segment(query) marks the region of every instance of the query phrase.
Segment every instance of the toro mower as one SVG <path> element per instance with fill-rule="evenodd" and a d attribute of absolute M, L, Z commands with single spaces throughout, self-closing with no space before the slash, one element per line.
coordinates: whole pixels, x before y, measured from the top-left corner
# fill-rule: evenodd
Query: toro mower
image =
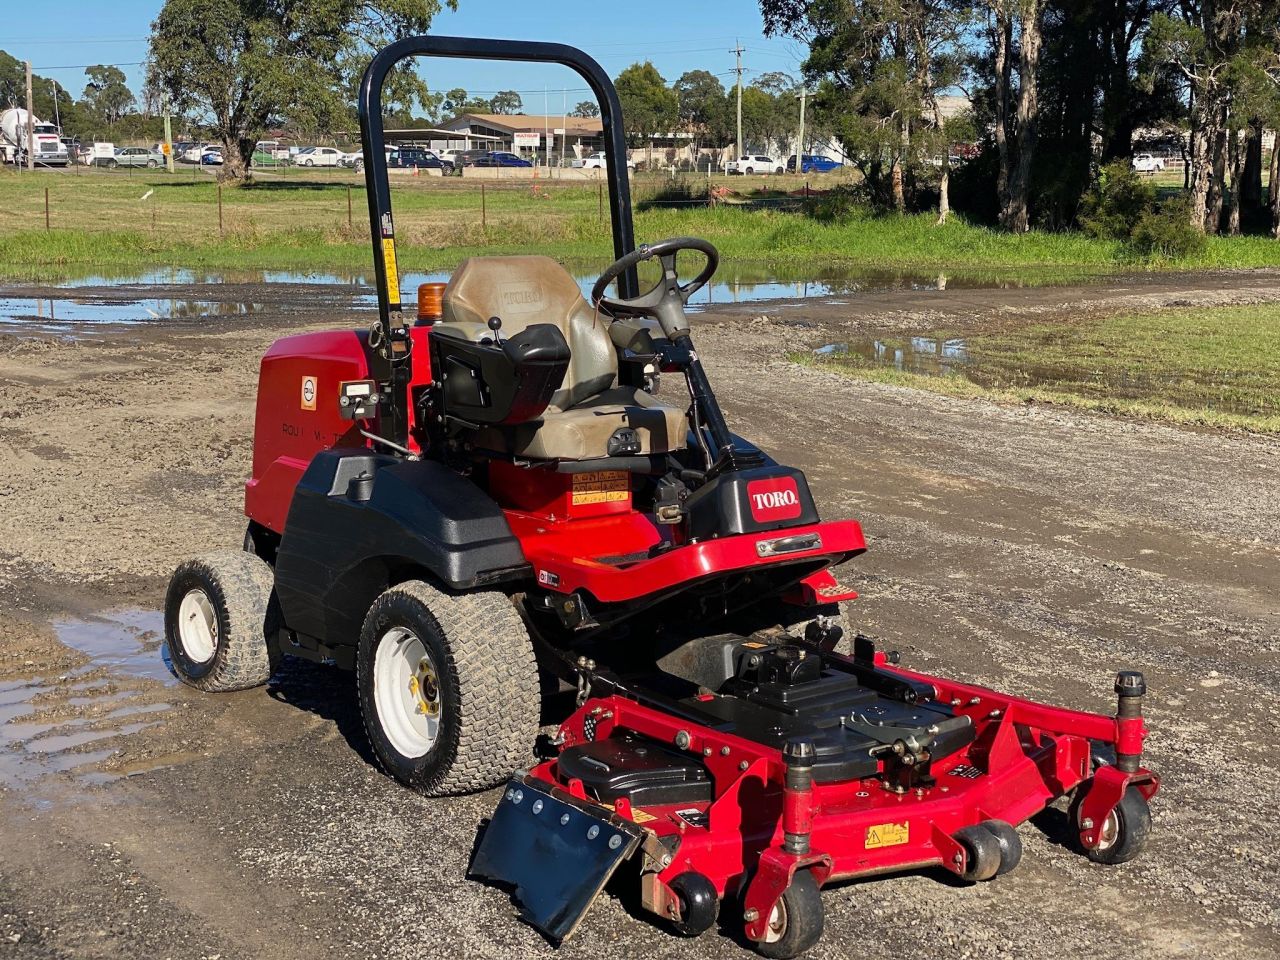
<path fill-rule="evenodd" d="M 245 548 L 181 563 L 165 598 L 166 637 L 178 675 L 204 691 L 237 690 L 266 682 L 280 656 L 302 657 L 352 670 L 371 749 L 387 772 L 418 792 L 440 796 L 506 785 L 472 856 L 471 875 L 511 887 L 524 917 L 554 941 L 569 936 L 611 876 L 638 884 L 640 903 L 686 935 L 706 931 L 718 917 L 768 957 L 795 957 L 823 932 L 822 886 L 857 877 L 934 866 L 975 883 L 1012 871 L 1022 855 L 1017 825 L 1067 795 L 1072 834 L 1085 856 L 1104 864 L 1133 858 L 1146 841 L 1158 778 L 1142 765 L 1144 679 L 1133 671 L 1118 674 L 1114 716 L 1066 710 L 912 671 L 844 624 L 839 604 L 854 598 L 831 571 L 867 549 L 857 521 L 821 521 L 804 475 L 731 432 L 695 349 L 685 304 L 714 274 L 719 255 L 707 241 L 682 237 L 635 247 L 620 104 L 606 73 L 580 50 L 553 44 L 430 37 L 403 40 L 376 54 L 361 84 L 359 106 L 379 311 L 371 329 L 299 334 L 275 342 L 261 363 Z M 468 258 L 445 285 L 422 285 L 412 312 L 401 300 L 380 101 L 387 72 L 410 55 L 556 62 L 579 72 L 600 100 L 615 257 L 587 297 L 558 263 L 537 255 Z M 568 712 L 529 769 L 544 702 Z M 656 266 L 657 282 L 641 293 L 639 276 Z"/>

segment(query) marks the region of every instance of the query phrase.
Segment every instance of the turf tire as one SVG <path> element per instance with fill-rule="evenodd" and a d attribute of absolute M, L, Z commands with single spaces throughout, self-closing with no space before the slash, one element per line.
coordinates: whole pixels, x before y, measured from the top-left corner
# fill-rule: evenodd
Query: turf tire
<path fill-rule="evenodd" d="M 528 762 L 538 730 L 540 707 L 538 669 L 531 639 L 510 598 L 496 591 L 449 595 L 422 581 L 409 581 L 386 590 L 370 607 L 361 632 L 356 665 L 360 707 L 366 733 L 380 765 L 389 775 L 422 794 L 439 796 L 475 792 L 495 786 Z M 378 647 L 396 627 L 409 630 L 422 642 L 436 667 L 440 693 L 440 726 L 435 740 L 425 754 L 411 758 L 397 749 L 383 727 L 375 697 L 375 661 Z"/>
<path fill-rule="evenodd" d="M 172 575 L 165 598 L 165 635 L 174 669 L 181 681 L 206 692 L 227 692 L 260 686 L 270 678 L 272 667 L 268 638 L 278 630 L 278 615 L 273 595 L 274 576 L 270 567 L 256 556 L 242 551 L 228 550 L 208 554 L 182 562 Z M 180 622 L 184 599 L 198 590 L 207 600 L 216 622 L 212 656 L 205 658 L 191 654 L 184 645 Z"/>
<path fill-rule="evenodd" d="M 990 830 L 981 824 L 963 828 L 955 834 L 954 838 L 966 851 L 966 868 L 962 876 L 964 880 L 971 882 L 982 882 L 991 880 L 997 875 L 1002 863 L 1002 851 L 1000 839 Z"/>

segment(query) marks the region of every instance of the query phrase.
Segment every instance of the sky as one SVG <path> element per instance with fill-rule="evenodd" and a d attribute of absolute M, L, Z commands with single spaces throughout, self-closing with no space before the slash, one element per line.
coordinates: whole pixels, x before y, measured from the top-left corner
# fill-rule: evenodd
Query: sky
<path fill-rule="evenodd" d="M 626 4 L 613 0 L 460 0 L 458 12 L 443 11 L 434 21 L 432 33 L 564 42 L 581 48 L 599 60 L 612 77 L 633 62 L 651 60 L 669 83 L 689 69 L 706 69 L 720 76 L 727 87 L 733 82 L 734 44 L 742 43 L 745 83 L 764 73 L 780 70 L 798 77 L 803 51 L 795 42 L 780 38 L 765 38 L 757 0 L 642 0 Z M 55 79 L 78 98 L 85 84 L 84 66 L 111 62 L 123 68 L 135 93 L 139 92 L 150 24 L 164 0 L 60 0 L 55 4 L 4 0 L 0 34 L 0 48 L 20 60 L 30 60 L 36 73 Z M 584 83 L 566 67 L 441 60 L 423 69 L 431 89 L 442 92 L 459 86 L 480 97 L 511 88 L 521 93 L 527 113 L 558 113 L 589 97 Z"/>

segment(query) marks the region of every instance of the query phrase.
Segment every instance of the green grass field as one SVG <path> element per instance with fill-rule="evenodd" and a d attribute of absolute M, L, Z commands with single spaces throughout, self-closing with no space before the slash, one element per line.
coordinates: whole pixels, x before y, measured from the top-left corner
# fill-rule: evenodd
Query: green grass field
<path fill-rule="evenodd" d="M 108 171 L 0 172 L 8 230 L 0 239 L 0 273 L 18 279 L 54 279 L 85 268 L 141 269 L 159 266 L 284 269 L 362 268 L 369 264 L 367 212 L 362 180 L 345 171 L 265 176 L 250 186 L 223 189 L 219 224 L 219 189 L 207 173 L 190 167 L 177 173 Z M 708 238 L 730 262 L 761 262 L 819 273 L 830 267 L 1023 275 L 1029 271 L 1047 279 L 1154 266 L 1130 261 L 1121 245 L 1073 233 L 1010 235 L 954 219 L 938 228 L 930 215 L 857 219 L 839 224 L 818 223 L 795 211 L 724 204 L 713 208 L 689 205 L 640 209 L 635 226 L 640 240 L 690 233 Z M 395 177 L 391 186 L 404 269 L 448 269 L 469 254 L 539 251 L 564 260 L 608 260 L 611 252 L 607 204 L 602 213 L 600 184 L 558 180 L 486 182 L 459 178 Z M 1280 243 L 1261 237 L 1212 238 L 1202 255 L 1159 268 L 1280 266 Z M 721 180 L 738 192 L 803 186 L 798 177 Z M 664 182 L 657 176 L 634 178 L 633 191 L 639 208 Z M 45 189 L 49 197 L 49 230 L 45 228 Z"/>
<path fill-rule="evenodd" d="M 820 364 L 860 378 L 964 397 L 981 397 L 1009 402 L 1054 404 L 1181 423 L 1280 433 L 1280 305 L 1274 305 L 1168 310 L 1076 322 L 1036 325 L 991 332 L 963 334 L 943 329 L 924 331 L 920 334 L 934 342 L 963 340 L 967 359 L 941 375 L 921 374 L 852 354 L 816 361 L 812 354 L 794 355 L 801 362 Z"/>

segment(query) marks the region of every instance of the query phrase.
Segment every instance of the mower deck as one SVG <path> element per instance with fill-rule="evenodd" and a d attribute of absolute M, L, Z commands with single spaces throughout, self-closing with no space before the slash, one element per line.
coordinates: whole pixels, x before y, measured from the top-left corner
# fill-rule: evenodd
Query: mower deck
<path fill-rule="evenodd" d="M 550 862 L 532 853 L 580 823 L 547 818 L 521 818 L 525 839 L 511 847 L 509 823 L 526 797 L 551 798 L 618 830 L 639 829 L 641 897 L 646 908 L 695 933 L 715 916 L 688 891 L 702 888 L 709 897 L 739 904 L 747 939 L 768 943 L 770 918 L 798 870 L 809 871 L 818 884 L 936 865 L 974 881 L 1012 870 L 1020 854 L 1001 844 L 995 853 L 972 833 L 995 821 L 997 836 L 1082 786 L 1099 807 L 1082 824 L 1080 843 L 1087 850 L 1099 847 L 1099 830 L 1130 786 L 1148 800 L 1158 789 L 1158 777 L 1136 763 L 1145 731 L 1140 714 L 1122 697 L 1123 718 L 1059 709 L 993 691 L 895 668 L 860 637 L 858 658 L 755 644 L 795 662 L 822 661 L 808 676 L 729 684 L 729 695 L 704 691 L 674 700 L 616 680 L 599 681 L 617 692 L 588 699 L 560 728 L 554 757 L 511 780 L 472 865 L 475 875 L 515 887 L 525 918 L 556 940 L 572 930 L 582 914 L 550 920 L 529 894 Z M 597 844 L 575 835 L 555 842 L 574 853 L 581 893 L 602 888 L 601 871 L 589 869 Z M 1109 765 L 1093 770 L 1096 744 L 1111 744 L 1130 772 Z M 595 894 L 561 898 L 584 912 Z"/>

